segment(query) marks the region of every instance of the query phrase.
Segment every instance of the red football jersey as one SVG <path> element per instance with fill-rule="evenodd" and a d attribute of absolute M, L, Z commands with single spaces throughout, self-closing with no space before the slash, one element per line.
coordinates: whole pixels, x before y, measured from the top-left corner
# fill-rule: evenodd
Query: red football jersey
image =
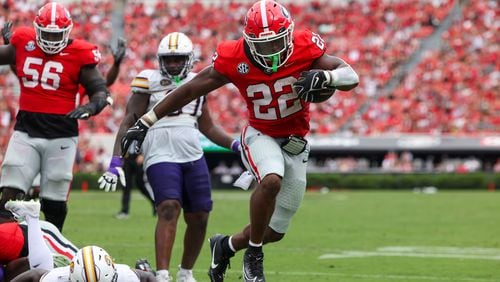
<path fill-rule="evenodd" d="M 274 73 L 268 74 L 251 62 L 245 51 L 243 37 L 239 40 L 223 42 L 217 46 L 217 51 L 213 59 L 213 67 L 221 74 L 227 77 L 239 90 L 246 102 L 249 113 L 249 124 L 263 133 L 273 137 L 287 137 L 292 134 L 304 137 L 309 132 L 309 103 L 299 99 L 292 89 L 292 85 L 297 79 L 302 71 L 310 70 L 313 62 L 325 53 L 326 47 L 324 42 L 319 35 L 307 30 L 294 32 L 293 36 L 294 50 L 288 61 Z"/>
<path fill-rule="evenodd" d="M 76 39 L 70 41 L 66 47 L 59 53 L 51 55 L 45 53 L 40 49 L 36 43 L 35 33 L 34 29 L 26 27 L 22 27 L 15 30 L 11 39 L 11 44 L 15 47 L 16 53 L 16 71 L 20 84 L 21 89 L 20 102 L 20 110 L 31 112 L 51 114 L 66 114 L 75 108 L 75 102 L 78 90 L 80 69 L 84 66 L 89 65 L 96 65 L 100 60 L 101 56 L 97 47 L 85 41 Z"/>

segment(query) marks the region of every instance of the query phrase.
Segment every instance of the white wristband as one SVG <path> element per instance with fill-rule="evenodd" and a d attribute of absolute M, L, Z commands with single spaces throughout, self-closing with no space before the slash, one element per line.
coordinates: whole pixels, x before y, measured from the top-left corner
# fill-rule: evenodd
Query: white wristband
<path fill-rule="evenodd" d="M 158 119 L 154 111 L 152 110 L 151 110 L 145 114 L 141 117 L 142 120 L 150 126 L 152 126 Z"/>

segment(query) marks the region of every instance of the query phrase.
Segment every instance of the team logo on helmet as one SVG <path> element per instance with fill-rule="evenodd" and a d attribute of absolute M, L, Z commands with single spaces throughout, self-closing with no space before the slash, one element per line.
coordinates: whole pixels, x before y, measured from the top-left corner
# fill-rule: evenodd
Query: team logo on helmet
<path fill-rule="evenodd" d="M 30 52 L 34 50 L 35 50 L 36 46 L 35 47 L 35 42 L 32 40 L 30 41 L 26 44 L 25 49 L 26 51 Z"/>
<path fill-rule="evenodd" d="M 243 74 L 247 74 L 249 72 L 249 68 L 248 64 L 247 64 L 243 62 L 238 64 L 237 69 L 238 73 Z"/>

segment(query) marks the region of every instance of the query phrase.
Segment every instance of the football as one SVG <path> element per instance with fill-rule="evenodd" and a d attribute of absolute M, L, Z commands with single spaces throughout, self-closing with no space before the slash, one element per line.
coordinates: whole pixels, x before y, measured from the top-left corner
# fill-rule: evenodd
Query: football
<path fill-rule="evenodd" d="M 325 88 L 320 90 L 311 91 L 308 93 L 313 95 L 313 98 L 311 102 L 312 103 L 319 103 L 323 102 L 327 100 L 332 96 L 333 96 L 336 90 L 337 89 L 329 89 Z"/>

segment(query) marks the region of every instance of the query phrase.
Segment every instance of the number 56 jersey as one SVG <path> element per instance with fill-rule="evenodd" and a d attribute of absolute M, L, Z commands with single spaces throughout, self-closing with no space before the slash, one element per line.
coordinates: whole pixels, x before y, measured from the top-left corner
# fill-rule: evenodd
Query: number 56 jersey
<path fill-rule="evenodd" d="M 86 66 L 94 66 L 99 63 L 101 56 L 96 46 L 85 41 L 76 39 L 69 41 L 67 46 L 61 52 L 51 55 L 43 52 L 36 43 L 35 29 L 27 27 L 20 27 L 14 31 L 11 39 L 11 43 L 15 48 L 16 54 L 15 58 L 16 74 L 19 80 L 21 89 L 20 104 L 20 111 L 34 112 L 37 113 L 63 115 L 66 114 L 75 108 L 76 96 L 78 91 L 80 70 Z"/>

